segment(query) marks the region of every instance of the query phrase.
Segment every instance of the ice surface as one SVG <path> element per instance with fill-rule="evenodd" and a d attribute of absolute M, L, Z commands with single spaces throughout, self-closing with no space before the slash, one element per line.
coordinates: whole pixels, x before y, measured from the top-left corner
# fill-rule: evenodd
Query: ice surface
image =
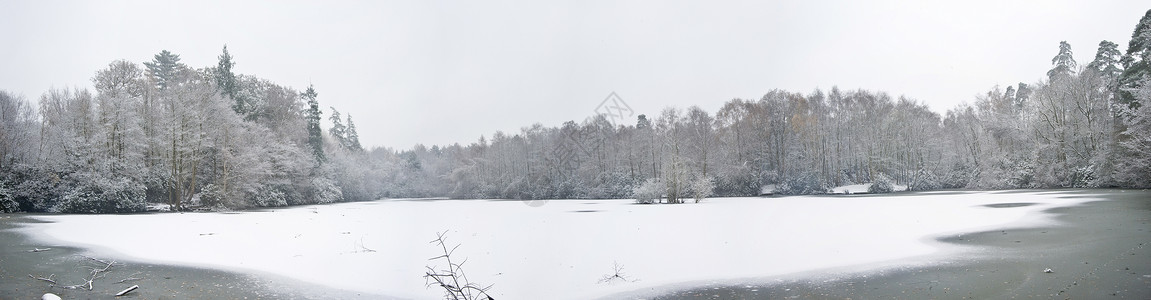
<path fill-rule="evenodd" d="M 422 276 L 430 258 L 442 254 L 430 242 L 438 231 L 448 231 L 449 242 L 462 244 L 455 256 L 468 259 L 464 267 L 472 281 L 494 285 L 492 293 L 496 299 L 585 299 L 682 282 L 768 276 L 821 269 L 897 261 L 911 257 L 959 255 L 965 250 L 933 242 L 932 237 L 994 228 L 1038 225 L 1050 221 L 1040 210 L 1092 200 L 1088 198 L 1060 198 L 1061 193 L 1041 192 L 1003 193 L 967 192 L 947 194 L 846 197 L 715 198 L 696 204 L 660 205 L 634 205 L 632 200 L 552 200 L 539 207 L 516 201 L 459 200 L 387 200 L 236 213 L 172 213 L 129 215 L 64 215 L 35 217 L 55 223 L 34 224 L 23 230 L 50 241 L 90 247 L 98 255 L 133 257 L 145 261 L 278 274 L 337 288 L 394 296 L 427 299 L 441 297 L 440 290 L 426 288 Z M 599 279 L 610 274 L 616 261 L 635 282 L 598 283 Z M 1039 205 L 1009 208 L 989 208 L 981 205 L 1005 202 L 1033 202 Z"/>

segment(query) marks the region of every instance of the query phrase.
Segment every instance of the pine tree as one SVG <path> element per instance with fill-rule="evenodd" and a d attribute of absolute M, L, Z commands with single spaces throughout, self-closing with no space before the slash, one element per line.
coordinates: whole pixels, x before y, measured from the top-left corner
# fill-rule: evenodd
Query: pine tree
<path fill-rule="evenodd" d="M 301 95 L 306 101 L 308 107 L 305 112 L 305 117 L 308 135 L 308 145 L 312 148 L 313 154 L 317 161 L 322 162 L 326 159 L 323 150 L 323 144 L 322 131 L 320 124 L 322 112 L 320 110 L 318 102 L 316 98 L 318 95 L 311 84 L 304 93 Z"/>
<path fill-rule="evenodd" d="M 342 119 L 340 114 L 334 107 L 330 107 L 332 112 L 329 118 L 333 125 L 329 130 L 329 132 L 341 147 L 348 148 L 348 142 L 346 136 L 346 127 L 342 123 Z"/>
<path fill-rule="evenodd" d="M 1052 58 L 1052 63 L 1054 67 L 1046 73 L 1049 77 L 1050 81 L 1054 82 L 1059 77 L 1071 75 L 1077 67 L 1077 64 L 1073 57 L 1073 53 L 1070 44 L 1065 41 L 1060 41 L 1059 52 L 1056 56 Z"/>
<path fill-rule="evenodd" d="M 1091 70 L 1096 73 L 1109 82 L 1115 79 L 1118 75 L 1122 73 L 1122 68 L 1120 64 L 1122 57 L 1122 53 L 1117 49 L 1118 45 L 1112 42 L 1104 40 L 1099 43 L 1099 47 L 1093 61 L 1086 66 Z"/>
<path fill-rule="evenodd" d="M 147 74 L 155 83 L 158 88 L 166 90 L 175 79 L 177 75 L 185 66 L 180 63 L 179 55 L 173 54 L 166 50 L 162 50 L 159 54 L 155 55 L 153 61 L 144 63 L 147 69 Z"/>
<path fill-rule="evenodd" d="M 348 148 L 357 151 L 363 150 L 359 140 L 355 125 L 350 114 L 349 114 L 347 118 L 346 139 L 348 144 Z"/>
<path fill-rule="evenodd" d="M 1141 104 L 1136 98 L 1136 94 L 1147 80 L 1151 79 L 1151 62 L 1148 61 L 1151 55 L 1151 9 L 1142 18 L 1132 34 L 1126 53 L 1120 62 L 1124 68 L 1123 73 L 1119 76 L 1117 92 L 1119 102 L 1126 105 L 1130 111 L 1135 112 Z"/>
<path fill-rule="evenodd" d="M 218 58 L 218 64 L 214 71 L 215 80 L 218 88 L 222 95 L 234 101 L 232 108 L 236 113 L 245 116 L 248 114 L 248 108 L 245 100 L 238 96 L 239 88 L 238 80 L 232 70 L 235 64 L 225 44 L 221 55 Z"/>

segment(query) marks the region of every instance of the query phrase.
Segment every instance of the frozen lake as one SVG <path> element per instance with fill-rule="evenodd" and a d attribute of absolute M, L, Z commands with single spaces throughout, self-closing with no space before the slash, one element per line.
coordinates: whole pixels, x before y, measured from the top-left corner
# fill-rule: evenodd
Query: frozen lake
<path fill-rule="evenodd" d="M 697 204 L 637 205 L 631 200 L 555 200 L 529 205 L 519 201 L 461 200 L 387 200 L 234 213 L 35 216 L 51 222 L 21 229 L 48 242 L 88 247 L 96 255 L 255 273 L 277 274 L 336 288 L 392 297 L 425 299 L 441 297 L 439 288 L 425 288 L 424 267 L 443 263 L 427 260 L 443 253 L 431 242 L 438 232 L 448 231 L 449 244 L 462 243 L 454 257 L 469 259 L 464 266 L 471 281 L 494 285 L 490 293 L 497 299 L 589 299 L 631 291 L 644 291 L 700 281 L 727 281 L 830 269 L 896 265 L 902 262 L 944 260 L 979 250 L 937 243 L 935 237 L 998 228 L 1036 226 L 1054 223 L 1040 211 L 1098 199 L 1090 198 L 1064 198 L 1065 192 L 1049 191 L 911 193 L 889 196 L 814 196 L 767 198 L 715 198 Z M 599 282 L 602 277 L 612 274 L 616 262 L 631 281 Z"/>

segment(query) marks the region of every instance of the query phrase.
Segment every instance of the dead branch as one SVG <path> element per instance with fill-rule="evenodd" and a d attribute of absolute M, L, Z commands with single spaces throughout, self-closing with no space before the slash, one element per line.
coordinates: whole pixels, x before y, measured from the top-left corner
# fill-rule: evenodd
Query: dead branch
<path fill-rule="evenodd" d="M 139 286 L 138 285 L 134 285 L 130 287 L 115 294 L 116 297 L 122 296 L 127 294 L 139 288 Z"/>
<path fill-rule="evenodd" d="M 462 262 L 458 263 L 453 262 L 451 255 L 460 247 L 459 243 L 449 250 L 446 244 L 446 231 L 441 233 L 437 232 L 437 239 L 430 242 L 440 247 L 444 254 L 428 259 L 431 260 L 445 260 L 447 264 L 447 269 L 437 271 L 434 266 L 426 266 L 427 270 L 424 275 L 427 287 L 437 286 L 444 289 L 445 293 L 445 298 L 459 300 L 471 300 L 494 299 L 487 292 L 493 285 L 482 287 L 469 281 L 462 267 L 467 261 L 466 257 Z"/>
<path fill-rule="evenodd" d="M 629 279 L 627 275 L 623 271 L 624 267 L 617 262 L 613 262 L 613 274 L 606 275 L 597 282 L 601 284 L 606 283 L 613 283 L 617 281 L 630 282 L 634 282 L 638 280 Z"/>
<path fill-rule="evenodd" d="M 94 282 L 96 279 L 103 278 L 105 274 L 101 274 L 110 270 L 117 263 L 114 261 L 107 261 L 91 257 L 80 255 L 80 256 L 95 262 L 98 262 L 104 265 L 103 267 L 91 267 L 90 276 L 83 281 L 85 282 L 75 285 L 61 286 L 62 288 L 71 289 L 78 289 L 86 287 L 87 290 L 91 291 L 94 287 Z"/>
<path fill-rule="evenodd" d="M 364 245 L 363 241 L 363 237 L 362 235 L 359 241 L 355 246 L 358 248 L 355 252 L 359 253 L 362 252 L 376 252 L 376 250 L 368 248 Z"/>
<path fill-rule="evenodd" d="M 54 285 L 58 283 L 53 279 L 54 275 L 55 274 L 52 274 L 45 278 L 46 277 L 39 277 L 28 274 L 29 277 L 34 279 L 48 282 Z"/>

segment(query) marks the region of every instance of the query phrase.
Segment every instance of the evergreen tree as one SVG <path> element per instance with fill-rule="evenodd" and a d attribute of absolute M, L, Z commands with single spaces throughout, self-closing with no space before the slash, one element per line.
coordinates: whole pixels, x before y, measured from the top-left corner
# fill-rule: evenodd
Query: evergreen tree
<path fill-rule="evenodd" d="M 362 146 L 358 139 L 358 134 L 354 123 L 350 114 L 349 114 L 347 118 L 346 139 L 348 144 L 348 148 L 357 151 L 363 150 Z"/>
<path fill-rule="evenodd" d="M 341 115 L 334 107 L 330 107 L 332 112 L 329 118 L 333 125 L 329 130 L 329 132 L 341 147 L 347 148 L 349 146 L 348 141 L 346 135 L 346 127 L 342 123 Z"/>
<path fill-rule="evenodd" d="M 239 88 L 238 80 L 232 70 L 234 63 L 232 57 L 228 51 L 226 44 L 221 54 L 218 58 L 218 65 L 214 70 L 214 74 L 217 87 L 222 94 L 229 99 L 233 100 L 232 109 L 237 113 L 243 116 L 247 115 L 249 110 L 245 100 L 238 96 Z"/>
<path fill-rule="evenodd" d="M 1151 9 L 1142 18 L 1132 34 L 1126 53 L 1121 61 L 1124 68 L 1123 73 L 1119 76 L 1117 92 L 1119 102 L 1126 105 L 1130 111 L 1136 111 L 1140 105 L 1136 98 L 1136 93 L 1151 76 L 1151 62 L 1148 62 L 1148 56 L 1151 56 Z"/>
<path fill-rule="evenodd" d="M 157 87 L 161 89 L 167 89 L 173 82 L 180 71 L 186 67 L 180 61 L 179 55 L 173 54 L 166 50 L 162 50 L 159 54 L 155 55 L 153 61 L 144 63 L 147 69 L 147 74 L 149 78 L 153 80 Z"/>
<path fill-rule="evenodd" d="M 1057 78 L 1070 75 L 1073 73 L 1077 66 L 1076 62 L 1073 57 L 1073 53 L 1070 44 L 1065 41 L 1060 41 L 1059 52 L 1056 56 L 1052 58 L 1052 63 L 1054 67 L 1046 73 L 1049 77 L 1050 81 L 1054 82 Z"/>
<path fill-rule="evenodd" d="M 1098 74 L 1108 82 L 1114 80 L 1118 75 L 1122 73 L 1122 69 L 1120 63 L 1123 54 L 1117 49 L 1118 45 L 1112 42 L 1104 40 L 1099 43 L 1099 47 L 1093 61 L 1086 66 L 1090 69 Z"/>
<path fill-rule="evenodd" d="M 322 131 L 320 124 L 322 112 L 320 110 L 318 102 L 315 98 L 319 95 L 315 92 L 313 85 L 309 85 L 305 93 L 301 95 L 306 101 L 308 107 L 305 111 L 305 117 L 308 135 L 308 145 L 312 148 L 313 154 L 317 161 L 321 162 L 325 160 L 325 156 L 323 150 L 323 144 Z"/>

